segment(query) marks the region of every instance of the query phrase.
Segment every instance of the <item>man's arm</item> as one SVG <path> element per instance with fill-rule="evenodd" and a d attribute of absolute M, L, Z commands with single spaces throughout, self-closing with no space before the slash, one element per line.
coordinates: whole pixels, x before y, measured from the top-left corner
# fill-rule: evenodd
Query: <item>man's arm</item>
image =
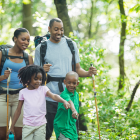
<path fill-rule="evenodd" d="M 75 51 L 75 55 L 76 67 L 76 72 L 78 73 L 79 77 L 88 77 L 92 76 L 92 74 L 96 75 L 97 73 L 97 71 L 95 67 L 90 67 L 88 71 L 86 71 L 82 68 L 81 67 L 79 63 L 80 63 L 79 53 L 78 50 L 76 43 L 73 41 Z M 90 64 L 89 63 L 89 65 L 90 65 Z"/>
<path fill-rule="evenodd" d="M 40 49 L 41 45 L 39 44 L 35 50 L 35 56 L 34 63 L 35 65 L 39 65 L 40 67 Z M 53 66 L 50 64 L 45 64 L 44 63 L 43 68 L 45 71 L 46 72 L 48 72 L 50 70 L 50 66 Z"/>
<path fill-rule="evenodd" d="M 41 47 L 40 43 L 36 48 L 35 50 L 35 54 L 34 63 L 35 65 L 39 65 L 40 67 L 40 45 Z"/>
<path fill-rule="evenodd" d="M 90 67 L 88 71 L 86 71 L 83 69 L 81 67 L 79 63 L 76 63 L 76 72 L 78 73 L 79 77 L 88 77 L 92 76 L 92 74 L 96 75 L 97 73 L 97 69 L 94 67 Z"/>

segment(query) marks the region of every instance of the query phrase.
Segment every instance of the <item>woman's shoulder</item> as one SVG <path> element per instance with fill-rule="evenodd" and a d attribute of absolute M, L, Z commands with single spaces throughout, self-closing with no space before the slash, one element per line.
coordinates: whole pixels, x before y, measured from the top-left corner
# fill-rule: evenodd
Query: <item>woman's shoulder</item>
<path fill-rule="evenodd" d="M 28 55 L 29 63 L 29 64 L 33 64 L 33 60 L 32 56 Z"/>

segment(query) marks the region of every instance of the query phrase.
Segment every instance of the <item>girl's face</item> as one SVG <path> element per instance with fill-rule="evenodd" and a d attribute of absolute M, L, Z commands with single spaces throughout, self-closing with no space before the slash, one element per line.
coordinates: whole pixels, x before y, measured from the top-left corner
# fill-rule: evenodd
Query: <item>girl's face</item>
<path fill-rule="evenodd" d="M 37 75 L 35 74 L 31 77 L 31 81 L 29 85 L 28 86 L 29 91 L 30 90 L 37 89 L 42 83 L 42 73 L 38 73 Z"/>
<path fill-rule="evenodd" d="M 25 50 L 28 46 L 30 41 L 30 34 L 26 32 L 21 32 L 17 38 L 15 36 L 14 39 L 15 45 L 19 47 L 21 50 Z"/>

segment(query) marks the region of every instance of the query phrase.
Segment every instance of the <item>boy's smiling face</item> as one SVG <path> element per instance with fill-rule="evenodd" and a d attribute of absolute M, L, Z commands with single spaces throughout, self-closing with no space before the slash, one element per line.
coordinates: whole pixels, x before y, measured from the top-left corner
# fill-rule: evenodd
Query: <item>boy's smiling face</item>
<path fill-rule="evenodd" d="M 64 81 L 64 85 L 65 83 L 67 90 L 68 88 L 68 91 L 73 93 L 73 95 L 76 88 L 76 85 L 77 87 L 79 83 L 78 80 L 77 76 L 73 75 L 68 75 Z"/>

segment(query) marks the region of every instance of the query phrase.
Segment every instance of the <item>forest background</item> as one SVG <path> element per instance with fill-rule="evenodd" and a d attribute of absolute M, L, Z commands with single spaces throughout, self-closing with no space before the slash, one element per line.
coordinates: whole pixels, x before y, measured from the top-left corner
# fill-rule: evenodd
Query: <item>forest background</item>
<path fill-rule="evenodd" d="M 61 18 L 64 24 L 65 35 L 71 37 L 77 44 L 79 51 L 81 61 L 80 63 L 81 67 L 87 70 L 92 62 L 99 72 L 95 78 L 95 87 L 97 94 L 97 100 L 101 138 L 104 140 L 134 140 L 132 139 L 140 140 L 140 94 L 139 96 L 140 90 L 138 89 L 140 82 L 140 74 L 139 72 L 140 60 L 140 1 L 138 0 L 0 0 L 0 45 L 5 44 L 9 44 L 13 45 L 12 39 L 14 30 L 20 27 L 24 27 L 28 29 L 31 35 L 31 41 L 27 51 L 30 54 L 34 57 L 34 52 L 35 48 L 33 40 L 36 35 L 45 35 L 48 30 L 48 26 L 50 19 L 57 17 Z M 97 119 L 94 98 L 93 87 L 91 78 L 79 78 L 80 83 L 77 89 L 80 96 L 81 105 L 80 110 L 80 123 L 79 130 L 80 128 L 79 139 L 94 140 L 98 139 Z"/>

